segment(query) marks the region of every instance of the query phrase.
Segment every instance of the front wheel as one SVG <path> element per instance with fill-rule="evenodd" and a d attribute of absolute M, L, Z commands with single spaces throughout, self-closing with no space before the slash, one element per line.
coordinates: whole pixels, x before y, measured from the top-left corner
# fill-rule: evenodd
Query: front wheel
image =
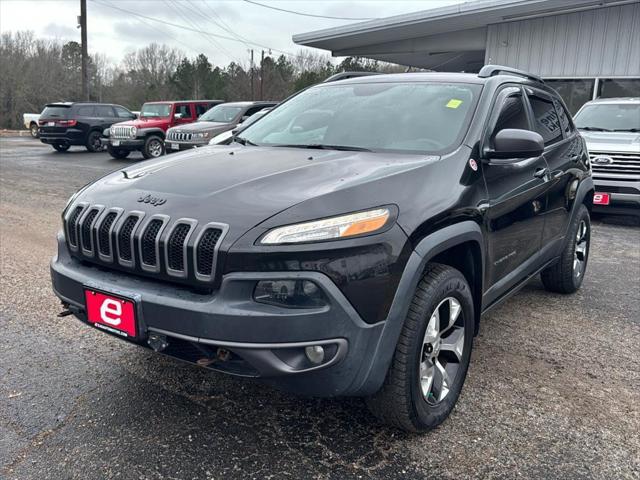
<path fill-rule="evenodd" d="M 101 133 L 98 131 L 93 131 L 89 133 L 86 144 L 86 148 L 88 151 L 93 153 L 102 150 L 101 137 Z"/>
<path fill-rule="evenodd" d="M 407 431 L 424 431 L 436 427 L 446 419 L 456 403 L 465 380 L 470 358 L 474 329 L 474 309 L 472 295 L 468 284 L 461 272 L 449 266 L 438 264 L 430 264 L 417 287 L 398 342 L 392 362 L 381 390 L 366 400 L 372 413 L 385 423 Z"/>
<path fill-rule="evenodd" d="M 541 272 L 541 279 L 546 289 L 553 292 L 568 294 L 576 292 L 582 284 L 586 271 L 589 254 L 591 229 L 589 212 L 585 205 L 581 204 L 568 230 L 566 244 L 558 262 Z"/>
<path fill-rule="evenodd" d="M 30 133 L 33 139 L 34 138 L 38 138 L 39 136 L 39 132 L 38 125 L 35 123 L 31 123 L 30 128 Z"/>
<path fill-rule="evenodd" d="M 164 141 L 158 136 L 152 135 L 146 138 L 142 151 L 143 156 L 145 159 L 156 158 L 161 156 L 165 153 L 164 148 Z"/>
<path fill-rule="evenodd" d="M 66 152 L 70 147 L 69 145 L 63 144 L 52 144 L 53 148 L 58 152 Z"/>

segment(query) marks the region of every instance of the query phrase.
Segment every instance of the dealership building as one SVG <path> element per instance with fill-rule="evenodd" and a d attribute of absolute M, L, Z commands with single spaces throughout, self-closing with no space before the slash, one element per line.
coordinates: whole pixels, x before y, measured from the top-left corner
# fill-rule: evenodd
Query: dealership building
<path fill-rule="evenodd" d="M 588 100 L 600 97 L 640 97 L 640 0 L 482 0 L 368 21 L 295 35 L 292 40 L 298 44 L 330 51 L 333 56 L 358 56 L 418 68 L 440 71 L 476 72 L 485 64 L 500 64 L 528 71 L 540 75 L 560 92 L 573 114 Z"/>

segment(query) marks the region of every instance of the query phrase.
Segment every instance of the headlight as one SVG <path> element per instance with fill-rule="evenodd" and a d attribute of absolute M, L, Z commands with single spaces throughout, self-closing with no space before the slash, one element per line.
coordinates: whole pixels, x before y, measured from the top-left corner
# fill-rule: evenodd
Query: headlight
<path fill-rule="evenodd" d="M 112 126 L 111 128 L 110 126 L 109 132 L 110 136 L 114 136 L 115 130 L 116 129 Z"/>
<path fill-rule="evenodd" d="M 130 132 L 130 136 L 131 138 L 135 138 L 137 133 L 137 128 L 134 126 L 132 126 Z"/>
<path fill-rule="evenodd" d="M 269 245 L 278 244 L 308 242 L 344 238 L 378 231 L 386 224 L 390 216 L 389 208 L 379 208 L 372 210 L 360 212 L 276 228 L 267 233 L 262 239 L 260 243 Z"/>

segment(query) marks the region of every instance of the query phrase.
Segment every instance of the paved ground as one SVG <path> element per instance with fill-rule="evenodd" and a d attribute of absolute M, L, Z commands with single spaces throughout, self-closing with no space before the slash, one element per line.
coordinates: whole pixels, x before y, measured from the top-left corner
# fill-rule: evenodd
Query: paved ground
<path fill-rule="evenodd" d="M 70 194 L 93 178 L 128 163 L 112 160 L 105 154 L 89 154 L 80 149 L 62 155 L 28 138 L 1 138 L 0 145 L 1 204 L 0 209 L 0 479 L 118 479 L 373 478 L 563 478 L 640 479 L 640 228 L 606 217 L 594 222 L 594 243 L 587 277 L 581 292 L 572 296 L 551 295 L 536 281 L 484 319 L 480 336 L 476 339 L 469 375 L 457 408 L 441 428 L 422 436 L 403 434 L 377 425 L 359 399 L 322 400 L 291 397 L 258 384 L 209 372 L 153 354 L 81 325 L 72 317 L 56 318 L 59 306 L 50 289 L 48 267 L 61 210 Z"/>

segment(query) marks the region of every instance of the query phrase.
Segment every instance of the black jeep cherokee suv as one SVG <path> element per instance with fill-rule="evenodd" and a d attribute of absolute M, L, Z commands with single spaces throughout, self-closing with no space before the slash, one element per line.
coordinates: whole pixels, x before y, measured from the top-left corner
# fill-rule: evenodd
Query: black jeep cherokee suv
<path fill-rule="evenodd" d="M 127 109 L 119 105 L 82 102 L 65 102 L 63 103 L 54 103 L 46 105 L 39 119 L 39 138 L 43 143 L 52 145 L 55 150 L 59 152 L 67 151 L 72 145 L 85 146 L 88 151 L 95 152 L 102 149 L 101 140 L 103 131 L 114 123 L 135 119 L 136 115 Z"/>
<path fill-rule="evenodd" d="M 582 285 L 588 259 L 593 186 L 585 143 L 577 132 L 559 95 L 536 77 L 502 67 L 486 66 L 477 74 L 414 73 L 370 76 L 316 85 L 280 104 L 268 116 L 244 130 L 230 146 L 205 147 L 116 171 L 83 188 L 71 198 L 63 214 L 63 232 L 58 235 L 58 253 L 51 263 L 53 286 L 65 307 L 82 321 L 134 343 L 219 371 L 262 379 L 286 390 L 319 396 L 364 395 L 372 411 L 384 421 L 407 430 L 425 430 L 440 424 L 453 408 L 463 385 L 480 316 L 541 272 L 544 285 L 553 292 L 573 293 Z"/>

